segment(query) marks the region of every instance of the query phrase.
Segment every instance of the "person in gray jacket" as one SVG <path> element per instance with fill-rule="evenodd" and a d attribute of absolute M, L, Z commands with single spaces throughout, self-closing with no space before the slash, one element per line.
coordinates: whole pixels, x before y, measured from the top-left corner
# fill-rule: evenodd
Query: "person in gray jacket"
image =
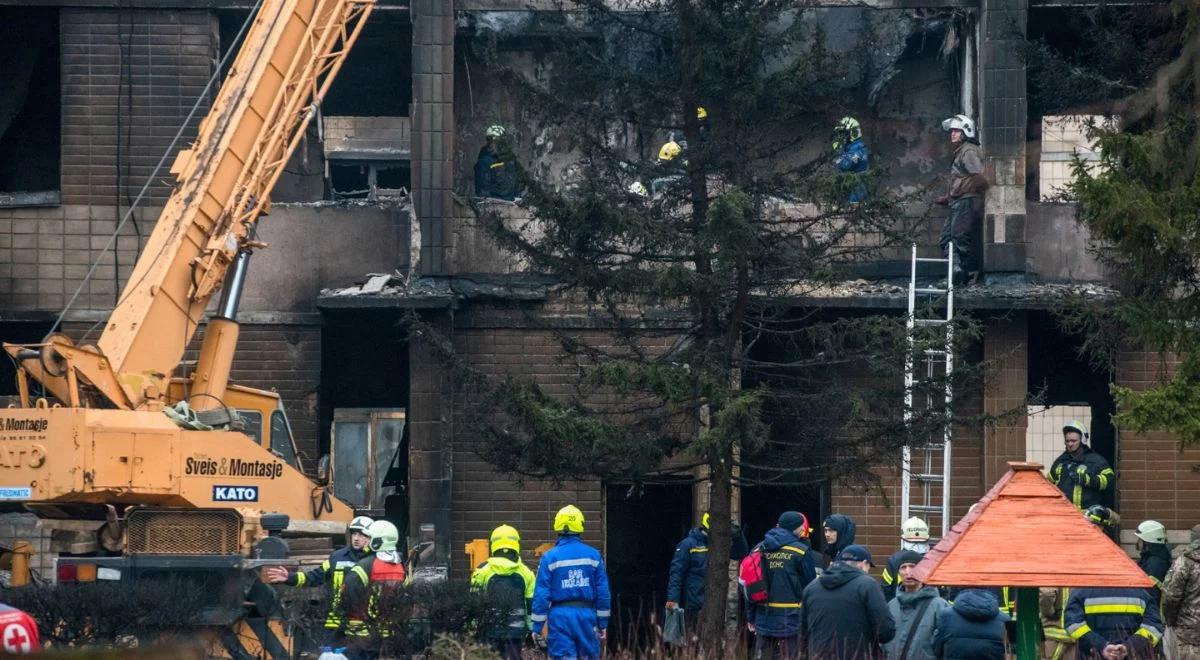
<path fill-rule="evenodd" d="M 879 583 L 866 573 L 872 565 L 870 551 L 862 545 L 851 545 L 841 550 L 836 562 L 819 577 L 808 584 L 803 593 L 801 612 L 801 632 L 808 659 L 813 660 L 829 658 L 863 660 L 873 660 L 884 657 L 882 645 L 892 640 L 896 632 L 895 623 L 888 609 Z"/>
<path fill-rule="evenodd" d="M 900 585 L 896 595 L 888 604 L 889 611 L 896 623 L 896 636 L 883 647 L 889 660 L 933 660 L 935 656 L 933 650 L 933 641 L 938 613 L 951 605 L 939 595 L 937 588 L 924 585 L 913 576 L 913 570 L 924 556 L 914 551 L 904 551 L 898 556 Z"/>

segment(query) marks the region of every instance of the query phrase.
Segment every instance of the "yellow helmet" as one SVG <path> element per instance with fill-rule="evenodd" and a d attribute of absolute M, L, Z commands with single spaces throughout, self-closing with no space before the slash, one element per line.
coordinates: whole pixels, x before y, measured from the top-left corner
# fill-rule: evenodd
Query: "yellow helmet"
<path fill-rule="evenodd" d="M 520 553 L 520 536 L 518 530 L 509 525 L 505 524 L 497 527 L 492 532 L 490 538 L 490 552 L 493 554 L 500 550 L 508 549 Z"/>
<path fill-rule="evenodd" d="M 706 530 L 710 528 L 710 515 L 707 511 L 702 515 L 701 524 L 702 528 Z"/>
<path fill-rule="evenodd" d="M 707 110 L 702 106 L 698 106 L 696 109 L 696 118 L 701 121 L 706 120 L 708 116 Z"/>
<path fill-rule="evenodd" d="M 682 148 L 676 141 L 672 140 L 662 145 L 658 154 L 659 161 L 670 161 L 676 158 L 682 154 Z"/>
<path fill-rule="evenodd" d="M 584 528 L 584 515 L 580 509 L 573 505 L 568 505 L 559 510 L 556 515 L 554 520 L 553 527 L 554 531 L 561 533 L 572 533 L 579 534 L 583 532 Z"/>

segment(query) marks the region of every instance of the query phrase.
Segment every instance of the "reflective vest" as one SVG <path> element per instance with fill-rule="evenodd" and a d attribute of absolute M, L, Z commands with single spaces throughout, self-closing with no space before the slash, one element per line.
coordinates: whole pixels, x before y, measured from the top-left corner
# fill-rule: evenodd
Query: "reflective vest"
<path fill-rule="evenodd" d="M 298 587 L 313 587 L 328 584 L 330 591 L 330 607 L 324 624 L 326 628 L 337 629 L 342 627 L 341 604 L 346 572 L 350 570 L 360 561 L 365 558 L 366 552 L 355 551 L 351 546 L 345 546 L 332 553 L 321 565 L 311 571 L 294 573 L 288 580 L 288 584 Z"/>
<path fill-rule="evenodd" d="M 357 579 L 360 588 L 369 591 L 365 604 L 360 602 L 352 604 L 346 629 L 348 635 L 370 635 L 370 630 L 364 621 L 378 617 L 379 613 L 376 608 L 378 598 L 380 594 L 393 593 L 409 582 L 403 563 L 390 563 L 382 560 L 376 555 L 372 555 L 356 565 L 350 571 Z M 378 631 L 381 636 L 391 636 L 391 631 L 386 628 Z"/>

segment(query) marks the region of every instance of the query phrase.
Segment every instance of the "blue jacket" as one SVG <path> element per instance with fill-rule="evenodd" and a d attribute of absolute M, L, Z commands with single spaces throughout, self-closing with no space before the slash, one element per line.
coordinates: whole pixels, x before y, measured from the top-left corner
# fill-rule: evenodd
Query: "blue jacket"
<path fill-rule="evenodd" d="M 1087 658 L 1094 651 L 1099 655 L 1107 644 L 1123 644 L 1128 647 L 1133 658 L 1149 658 L 1162 637 L 1163 631 L 1158 602 L 1149 590 L 1133 588 L 1107 588 L 1072 588 L 1065 608 L 1063 620 L 1066 632 L 1077 641 L 1080 658 Z"/>
<path fill-rule="evenodd" d="M 858 174 L 866 172 L 869 168 L 869 152 L 861 138 L 843 147 L 835 162 L 839 172 Z M 863 183 L 853 187 L 849 198 L 849 202 L 859 202 L 866 198 L 866 187 Z"/>
<path fill-rule="evenodd" d="M 598 551 L 585 543 L 577 536 L 572 534 L 561 534 L 558 539 L 556 546 L 542 556 L 538 568 L 533 598 L 531 619 L 536 630 L 540 624 L 546 621 L 552 607 L 557 604 L 570 603 L 589 603 L 596 613 L 599 628 L 606 630 L 611 612 L 611 598 L 605 565 Z"/>
<path fill-rule="evenodd" d="M 933 646 L 935 656 L 947 660 L 1004 660 L 1005 616 L 1001 614 L 996 597 L 989 592 L 979 589 L 968 589 L 958 593 L 952 606 L 938 613 Z"/>
<path fill-rule="evenodd" d="M 670 568 L 667 590 L 667 600 L 678 603 L 687 610 L 698 610 L 703 606 L 705 590 L 705 576 L 708 554 L 707 533 L 700 528 L 694 528 L 676 547 Z"/>
<path fill-rule="evenodd" d="M 768 584 L 766 605 L 748 605 L 748 619 L 754 621 L 758 634 L 770 637 L 791 637 L 801 633 L 801 605 L 804 589 L 816 576 L 807 541 L 797 537 L 789 530 L 776 527 L 769 530 L 758 548 L 762 551 Z"/>

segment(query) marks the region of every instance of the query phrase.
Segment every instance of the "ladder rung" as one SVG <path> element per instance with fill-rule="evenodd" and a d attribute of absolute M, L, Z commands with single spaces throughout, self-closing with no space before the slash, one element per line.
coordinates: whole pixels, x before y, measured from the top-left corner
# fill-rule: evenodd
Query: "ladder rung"
<path fill-rule="evenodd" d="M 947 263 L 950 261 L 946 258 L 921 258 L 917 257 L 915 261 L 922 263 Z"/>
<path fill-rule="evenodd" d="M 942 356 L 946 355 L 946 351 L 939 349 L 926 349 L 924 352 L 925 355 L 942 355 Z"/>
<path fill-rule="evenodd" d="M 927 513 L 942 513 L 942 506 L 924 505 L 910 505 L 908 510 L 913 511 Z"/>
<path fill-rule="evenodd" d="M 944 294 L 948 293 L 948 289 L 938 288 L 926 288 L 922 287 L 920 288 L 916 288 L 914 292 L 921 294 Z"/>
<path fill-rule="evenodd" d="M 932 326 L 943 325 L 949 322 L 948 320 L 944 319 L 914 319 L 914 323 L 919 326 Z"/>
<path fill-rule="evenodd" d="M 926 482 L 944 482 L 944 476 L 940 474 L 912 474 L 911 476 L 919 481 Z"/>

